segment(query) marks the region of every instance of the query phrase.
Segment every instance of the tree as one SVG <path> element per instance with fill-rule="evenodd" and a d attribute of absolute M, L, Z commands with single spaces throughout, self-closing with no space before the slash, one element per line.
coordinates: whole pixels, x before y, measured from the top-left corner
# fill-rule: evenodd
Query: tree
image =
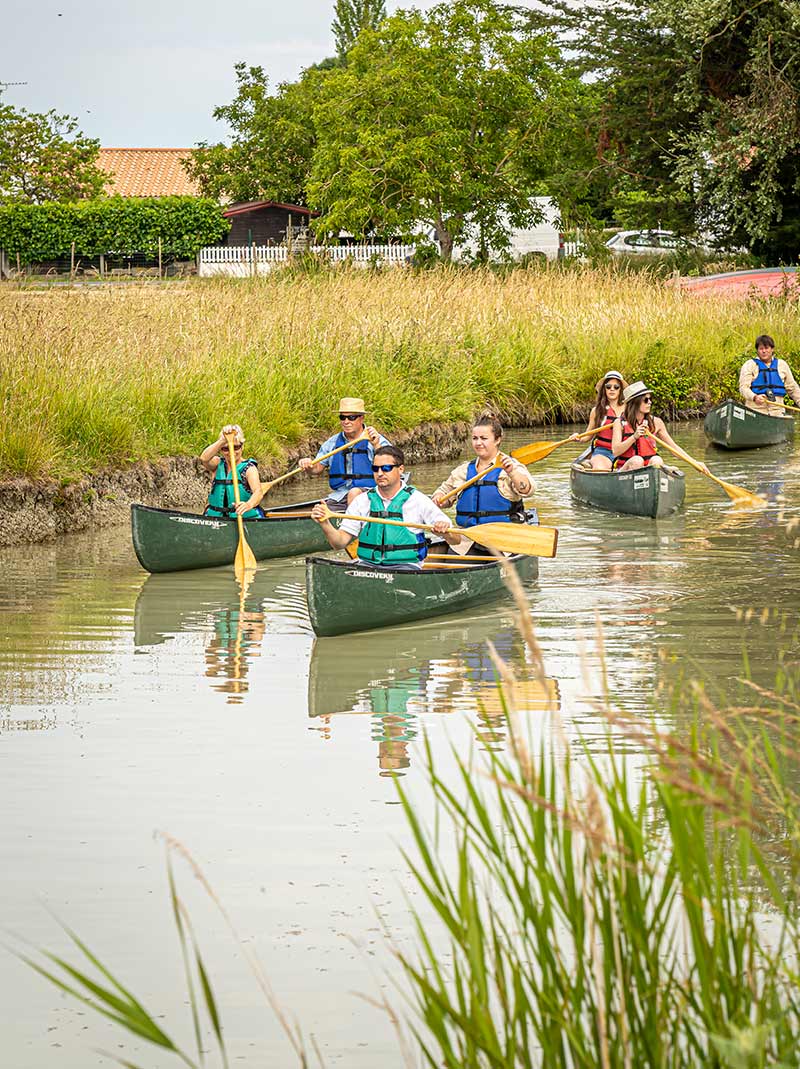
<path fill-rule="evenodd" d="M 307 179 L 315 142 L 312 112 L 316 86 L 327 74 L 323 66 L 309 69 L 298 82 L 281 84 L 276 95 L 269 95 L 269 79 L 261 66 L 249 67 L 242 63 L 236 65 L 237 93 L 233 102 L 216 108 L 213 117 L 227 123 L 234 132 L 230 145 L 201 143 L 193 152 L 186 169 L 196 178 L 205 194 L 217 198 L 228 197 L 235 201 L 269 199 L 305 205 Z"/>
<path fill-rule="evenodd" d="M 386 16 L 385 0 L 335 0 L 335 17 L 332 25 L 338 56 L 343 57 L 352 48 L 361 31 L 375 29 Z"/>
<path fill-rule="evenodd" d="M 100 142 L 84 136 L 79 130 L 75 119 L 54 112 L 37 113 L 15 108 L 0 101 L 0 200 L 35 204 L 57 200 L 74 200 L 100 195 L 108 182 L 108 176 L 96 166 Z"/>
<path fill-rule="evenodd" d="M 323 213 L 317 228 L 337 232 L 341 227 L 355 234 L 410 232 L 425 224 L 435 233 L 445 260 L 450 258 L 456 242 L 477 233 L 494 248 L 506 245 L 508 227 L 530 225 L 538 216 L 531 198 L 559 155 L 559 129 L 573 97 L 572 86 L 555 72 L 557 54 L 545 37 L 523 26 L 516 15 L 485 0 L 457 0 L 424 13 L 414 10 L 397 12 L 373 31 L 363 31 L 347 55 L 347 65 L 327 73 L 314 108 L 316 139 L 309 189 L 309 204 Z"/>

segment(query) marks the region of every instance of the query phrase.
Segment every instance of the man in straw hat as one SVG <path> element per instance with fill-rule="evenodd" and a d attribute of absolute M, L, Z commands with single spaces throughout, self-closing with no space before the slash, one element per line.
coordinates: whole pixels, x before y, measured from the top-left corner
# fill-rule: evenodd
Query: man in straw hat
<path fill-rule="evenodd" d="M 322 443 L 315 458 L 303 457 L 298 462 L 299 468 L 320 476 L 328 468 L 330 491 L 326 503 L 332 511 L 346 512 L 348 504 L 366 490 L 374 488 L 375 482 L 372 467 L 375 448 L 392 444 L 372 426 L 365 426 L 365 407 L 363 399 L 358 397 L 345 397 L 340 400 L 339 411 L 341 430 Z M 367 438 L 352 447 L 322 461 L 317 458 L 359 438 L 365 431 Z"/>

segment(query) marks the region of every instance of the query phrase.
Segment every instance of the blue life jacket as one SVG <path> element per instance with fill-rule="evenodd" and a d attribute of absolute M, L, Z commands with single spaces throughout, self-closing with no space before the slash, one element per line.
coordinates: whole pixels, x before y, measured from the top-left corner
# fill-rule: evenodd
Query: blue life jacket
<path fill-rule="evenodd" d="M 359 559 L 376 564 L 415 562 L 421 561 L 425 558 L 427 551 L 424 532 L 386 524 L 365 522 L 358 537 L 358 555 Z M 403 520 L 403 506 L 415 491 L 413 487 L 404 487 L 386 504 L 376 490 L 369 490 L 368 497 L 370 508 L 369 516 L 384 519 Z"/>
<path fill-rule="evenodd" d="M 522 522 L 524 518 L 524 510 L 521 502 L 512 502 L 501 495 L 498 489 L 498 482 L 502 469 L 498 467 L 490 471 L 479 481 L 462 492 L 456 505 L 456 520 L 457 526 L 464 528 L 487 522 Z M 466 482 L 477 475 L 477 463 L 474 459 L 468 466 Z"/>
<path fill-rule="evenodd" d="M 345 486 L 349 489 L 353 487 L 362 488 L 375 487 L 375 481 L 372 469 L 373 451 L 370 441 L 364 439 L 348 450 L 336 454 L 330 459 L 329 474 L 329 482 L 331 489 L 339 489 Z M 339 448 L 348 441 L 341 431 L 336 439 L 334 448 Z"/>
<path fill-rule="evenodd" d="M 209 495 L 204 515 L 231 518 L 235 516 L 235 500 L 233 492 L 233 483 L 226 460 L 222 455 L 215 472 L 215 477 Z M 247 500 L 251 495 L 251 491 L 246 482 L 245 474 L 250 467 L 257 464 L 254 458 L 241 461 L 237 466 L 240 500 Z M 244 513 L 243 518 L 249 519 L 261 518 L 264 514 L 260 506 Z"/>
<path fill-rule="evenodd" d="M 754 360 L 759 370 L 758 374 L 751 383 L 751 390 L 758 395 L 770 392 L 775 396 L 782 397 L 786 395 L 786 388 L 778 370 L 778 361 L 774 357 L 769 366 L 759 358 L 755 356 Z"/>

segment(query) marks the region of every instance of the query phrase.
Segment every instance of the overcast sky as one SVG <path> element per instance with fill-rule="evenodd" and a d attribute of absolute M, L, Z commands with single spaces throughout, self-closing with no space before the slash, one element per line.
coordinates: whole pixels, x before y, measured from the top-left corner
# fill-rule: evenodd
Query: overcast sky
<path fill-rule="evenodd" d="M 202 140 L 219 140 L 225 136 L 225 128 L 211 118 L 213 108 L 234 98 L 234 64 L 238 61 L 265 67 L 273 85 L 296 76 L 302 68 L 335 52 L 330 26 L 334 0 L 135 0 L 0 0 L 0 83 L 26 82 L 3 90 L 3 101 L 33 111 L 51 110 L 75 116 L 84 132 L 108 147 L 191 146 Z M 413 4 L 390 0 L 386 7 L 391 11 Z M 429 8 L 432 0 L 418 0 L 414 6 Z"/>

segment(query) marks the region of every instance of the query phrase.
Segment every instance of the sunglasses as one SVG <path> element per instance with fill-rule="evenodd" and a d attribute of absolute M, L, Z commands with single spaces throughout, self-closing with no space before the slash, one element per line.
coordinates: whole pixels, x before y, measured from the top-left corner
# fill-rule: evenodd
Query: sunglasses
<path fill-rule="evenodd" d="M 389 464 L 383 464 L 377 465 L 373 464 L 372 469 L 373 473 L 382 472 L 387 473 L 391 471 L 395 468 L 401 466 L 398 464 L 393 463 Z"/>
<path fill-rule="evenodd" d="M 621 388 L 619 384 L 614 382 L 606 382 L 606 389 L 618 390 Z"/>
<path fill-rule="evenodd" d="M 359 414 L 339 414 L 340 421 L 355 421 L 363 417 L 363 413 Z"/>
<path fill-rule="evenodd" d="M 652 403 L 652 396 L 650 395 L 645 395 L 640 399 L 645 403 Z"/>

